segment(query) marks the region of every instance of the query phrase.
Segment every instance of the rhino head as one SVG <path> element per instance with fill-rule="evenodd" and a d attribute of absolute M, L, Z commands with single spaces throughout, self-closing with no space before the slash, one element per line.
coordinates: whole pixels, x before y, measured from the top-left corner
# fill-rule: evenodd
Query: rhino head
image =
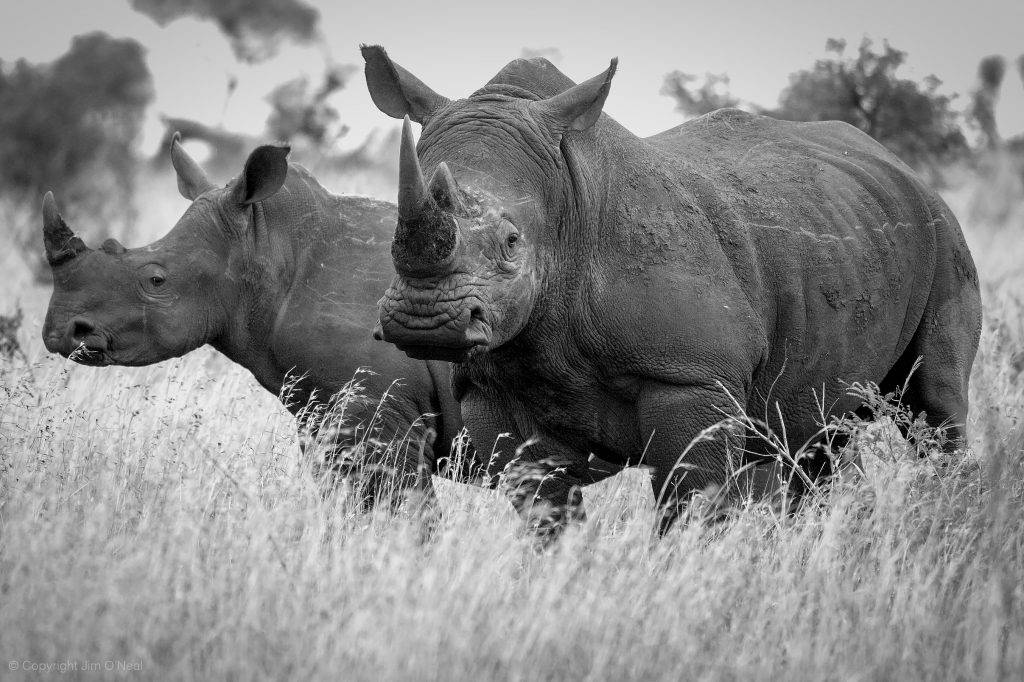
<path fill-rule="evenodd" d="M 574 168 L 562 151 L 563 136 L 588 129 L 598 121 L 616 68 L 616 59 L 603 74 L 576 86 L 544 60 L 529 60 L 527 77 L 518 68 L 511 78 L 496 78 L 468 99 L 453 101 L 436 93 L 388 57 L 383 48 L 363 46 L 367 84 L 373 101 L 386 115 L 404 119 L 400 156 L 399 215 L 391 252 L 397 275 L 380 303 L 380 321 L 374 336 L 397 345 L 412 357 L 460 362 L 497 348 L 517 336 L 537 314 L 546 282 L 563 254 L 573 224 L 586 223 L 588 214 L 574 190 L 586 169 Z M 411 122 L 422 124 L 418 146 L 414 141 Z"/>
<path fill-rule="evenodd" d="M 68 226 L 58 210 L 53 194 L 48 192 L 43 201 L 43 233 L 46 256 L 53 273 L 54 288 L 42 331 L 46 349 L 87 365 L 145 365 L 180 356 L 207 343 L 216 343 L 233 317 L 240 289 L 236 281 L 244 279 L 239 252 L 249 230 L 253 205 L 276 193 L 287 176 L 287 146 L 267 145 L 253 150 L 240 176 L 226 187 L 215 187 L 181 145 L 177 135 L 171 143 L 171 156 L 181 194 L 193 202 L 167 236 L 147 246 L 129 250 L 112 238 L 103 242 L 99 249 L 90 249 Z"/>

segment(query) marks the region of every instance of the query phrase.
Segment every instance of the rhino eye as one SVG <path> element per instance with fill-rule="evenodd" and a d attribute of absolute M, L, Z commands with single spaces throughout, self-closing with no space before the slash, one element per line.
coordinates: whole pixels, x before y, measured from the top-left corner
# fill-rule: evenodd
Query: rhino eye
<path fill-rule="evenodd" d="M 143 267 L 140 273 L 141 285 L 148 293 L 155 293 L 164 287 L 167 281 L 167 273 L 161 266 L 154 264 L 150 264 Z"/>
<path fill-rule="evenodd" d="M 509 234 L 506 240 L 507 246 L 511 248 L 518 242 L 519 238 L 519 234 L 514 232 Z"/>

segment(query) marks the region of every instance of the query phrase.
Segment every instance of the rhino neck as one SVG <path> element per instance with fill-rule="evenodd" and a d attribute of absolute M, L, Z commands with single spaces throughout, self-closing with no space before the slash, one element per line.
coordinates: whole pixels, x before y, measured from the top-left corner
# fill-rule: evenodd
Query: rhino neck
<path fill-rule="evenodd" d="M 573 244 L 584 244 L 589 258 L 604 262 L 618 260 L 625 253 L 645 254 L 652 266 L 657 259 L 664 261 L 680 256 L 678 240 L 694 223 L 706 221 L 702 205 L 715 199 L 715 194 L 700 177 L 693 163 L 666 155 L 667 148 L 657 140 L 639 138 L 605 114 L 589 134 L 563 139 L 562 149 L 571 181 L 571 197 L 568 203 L 569 226 L 566 238 Z"/>
<path fill-rule="evenodd" d="M 667 190 L 659 179 L 644 177 L 642 170 L 657 168 L 655 153 L 641 140 L 606 115 L 602 115 L 599 123 L 589 130 L 564 136 L 560 145 L 561 162 L 559 183 L 564 190 L 549 197 L 549 209 L 538 271 L 542 279 L 528 322 L 513 343 L 509 344 L 504 362 L 519 364 L 518 357 L 577 355 L 581 335 L 567 334 L 565 330 L 591 329 L 602 316 L 595 313 L 594 301 L 624 283 L 608 273 L 618 272 L 625 248 L 640 252 L 647 243 L 643 231 L 665 208 L 659 204 L 649 206 L 630 200 L 637 185 L 658 184 L 649 198 L 656 203 Z M 638 263 L 632 272 L 641 277 L 650 263 Z M 670 258 L 672 254 L 657 254 L 659 258 Z"/>
<path fill-rule="evenodd" d="M 591 278 L 605 253 L 615 253 L 619 247 L 619 237 L 615 234 L 617 213 L 624 210 L 633 211 L 636 207 L 620 206 L 619 197 L 627 182 L 621 171 L 622 162 L 630 158 L 628 145 L 617 144 L 609 145 L 608 141 L 617 142 L 620 134 L 632 135 L 603 114 L 600 122 L 589 131 L 564 136 L 560 145 L 561 162 L 559 184 L 563 188 L 561 194 L 551 197 L 553 209 L 549 213 L 547 224 L 552 229 L 544 235 L 546 259 L 543 269 L 546 281 L 545 290 L 553 288 L 559 292 L 586 290 L 592 287 Z"/>
<path fill-rule="evenodd" d="M 233 293 L 223 298 L 225 309 L 222 313 L 224 323 L 218 335 L 209 341 L 212 346 L 233 361 L 247 368 L 266 389 L 275 392 L 279 391 L 289 368 L 283 367 L 276 361 L 273 342 L 275 326 L 295 280 L 295 260 L 290 228 L 297 220 L 287 215 L 271 202 L 261 202 L 250 207 L 247 232 L 232 251 L 224 275 L 224 289 Z"/>
<path fill-rule="evenodd" d="M 372 330 L 377 317 L 376 303 L 394 275 L 388 248 L 397 216 L 395 205 L 363 197 L 332 195 L 302 170 L 289 174 L 287 192 L 281 192 L 255 212 L 253 235 L 247 239 L 247 251 L 236 255 L 231 274 L 237 278 L 239 295 L 229 319 L 231 324 L 213 345 L 232 360 L 246 367 L 267 390 L 278 394 L 294 372 L 351 377 L 356 366 L 366 364 L 365 359 L 350 367 L 347 347 L 364 338 L 372 344 Z M 305 389 L 319 380 L 313 379 L 300 385 L 289 400 L 300 404 L 307 396 Z M 341 386 L 317 386 L 321 391 Z"/>

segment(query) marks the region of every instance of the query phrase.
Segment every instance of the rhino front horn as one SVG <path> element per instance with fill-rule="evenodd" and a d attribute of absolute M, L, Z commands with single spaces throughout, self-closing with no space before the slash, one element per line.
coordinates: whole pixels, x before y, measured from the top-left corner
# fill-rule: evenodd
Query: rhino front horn
<path fill-rule="evenodd" d="M 44 197 L 42 209 L 43 213 L 44 244 L 47 260 L 51 267 L 56 267 L 83 252 L 88 250 L 84 243 L 67 225 L 58 210 L 52 192 L 47 192 Z"/>
<path fill-rule="evenodd" d="M 400 152 L 398 210 L 399 220 L 406 223 L 414 220 L 425 210 L 427 203 L 427 191 L 422 170 L 419 164 L 409 116 L 405 116 L 403 124 Z"/>

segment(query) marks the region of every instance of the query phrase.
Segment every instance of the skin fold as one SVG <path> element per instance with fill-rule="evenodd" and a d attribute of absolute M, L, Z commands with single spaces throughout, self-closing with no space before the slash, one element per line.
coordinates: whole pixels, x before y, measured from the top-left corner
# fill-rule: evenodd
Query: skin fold
<path fill-rule="evenodd" d="M 532 526 L 549 535 L 583 514 L 579 486 L 589 478 L 594 455 L 614 464 L 649 466 L 666 529 L 696 493 L 725 490 L 734 484 L 724 439 L 694 441 L 701 433 L 740 409 L 786 435 L 791 453 L 819 436 L 821 419 L 859 409 L 842 382 L 874 381 L 886 392 L 904 383 L 916 358 L 924 362 L 911 378 L 902 402 L 934 425 L 949 425 L 952 449 L 964 443 L 968 381 L 980 334 L 981 309 L 977 275 L 957 221 L 939 197 L 900 160 L 855 128 L 839 122 L 794 123 L 723 109 L 652 137 L 638 138 L 601 112 L 617 65 L 577 86 L 544 59 L 513 61 L 472 96 L 454 101 L 435 92 L 376 47 L 363 47 L 368 88 L 376 105 L 387 115 L 405 119 L 398 212 L 392 253 L 396 275 L 381 302 L 377 336 L 417 358 L 457 362 L 452 381 L 472 440 L 486 450 L 502 434 L 489 470 L 510 473 L 509 497 Z M 756 462 L 760 445 L 748 437 L 749 456 Z M 423 126 L 415 144 L 410 120 Z"/>

